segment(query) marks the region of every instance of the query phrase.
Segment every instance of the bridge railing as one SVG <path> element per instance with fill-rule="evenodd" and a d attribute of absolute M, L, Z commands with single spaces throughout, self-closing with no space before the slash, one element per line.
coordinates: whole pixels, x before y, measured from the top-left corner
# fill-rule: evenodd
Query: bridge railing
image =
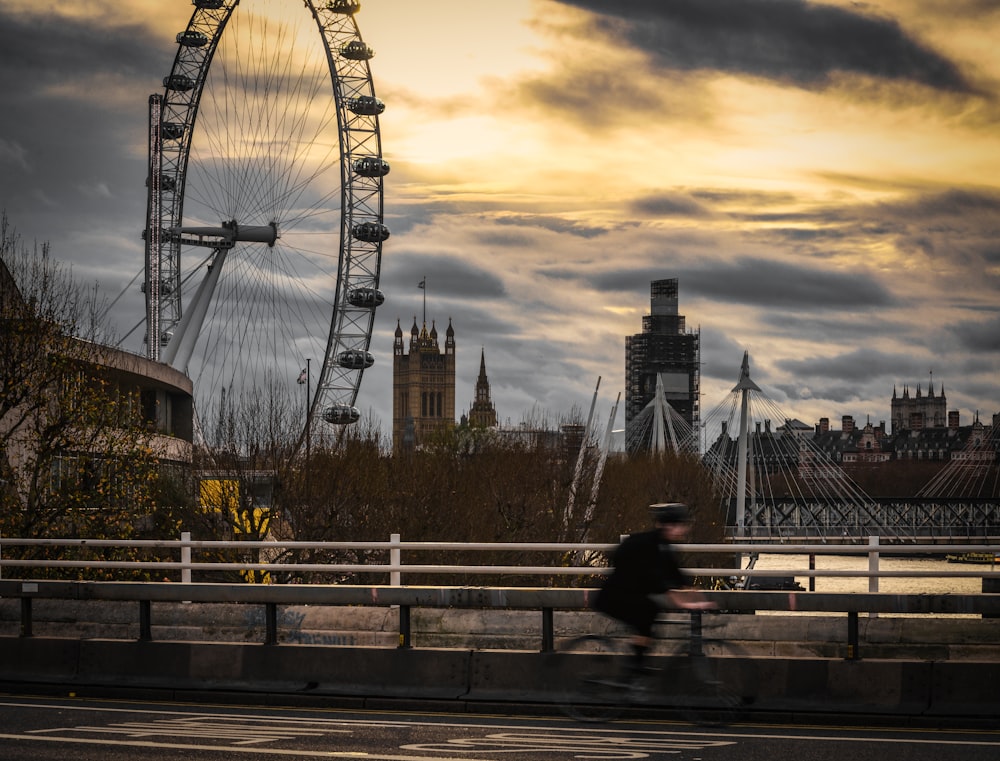
<path fill-rule="evenodd" d="M 0 599 L 20 599 L 20 638 L 33 637 L 33 602 L 38 599 L 137 603 L 139 641 L 152 641 L 152 603 L 222 603 L 264 606 L 265 645 L 279 645 L 279 606 L 377 606 L 398 608 L 399 648 L 411 648 L 411 609 L 416 608 L 466 608 L 539 611 L 541 615 L 541 652 L 553 651 L 555 644 L 554 612 L 590 610 L 595 588 L 435 587 L 276 584 L 270 585 L 195 583 L 47 581 L 0 580 Z M 724 613 L 751 613 L 766 611 L 846 615 L 843 633 L 849 659 L 859 659 L 859 614 L 877 615 L 881 613 L 994 618 L 1000 616 L 1000 594 L 917 594 L 786 592 L 765 591 L 707 591 L 703 594 Z M 701 613 L 693 613 L 692 626 L 701 626 Z"/>
<path fill-rule="evenodd" d="M 606 558 L 616 545 L 603 543 L 490 542 L 472 543 L 404 541 L 395 533 L 386 541 L 362 542 L 254 541 L 192 540 L 187 532 L 175 540 L 125 540 L 0 538 L 0 577 L 12 575 L 8 569 L 39 569 L 76 569 L 80 579 L 90 573 L 117 570 L 146 572 L 160 579 L 168 572 L 180 572 L 180 581 L 190 583 L 194 572 L 222 571 L 237 572 L 257 571 L 270 574 L 304 573 L 342 577 L 347 574 L 382 575 L 393 587 L 405 584 L 405 575 L 480 576 L 544 579 L 549 587 L 553 578 L 566 579 L 567 585 L 608 572 Z M 723 557 L 721 565 L 685 568 L 691 576 L 728 579 L 738 582 L 751 577 L 856 577 L 868 578 L 868 592 L 878 592 L 880 577 L 934 578 L 1000 578 L 998 563 L 973 566 L 955 564 L 945 569 L 907 568 L 884 569 L 880 564 L 881 556 L 963 555 L 973 553 L 980 557 L 1000 558 L 1000 544 L 884 544 L 878 536 L 870 536 L 867 543 L 840 544 L 731 542 L 718 544 L 678 544 L 679 552 Z M 550 565 L 482 565 L 403 562 L 402 552 L 441 556 L 451 552 L 515 552 L 534 556 L 551 554 Z M 361 563 L 274 562 L 262 557 L 283 551 L 354 551 L 371 559 Z M 745 557 L 761 554 L 809 556 L 809 568 L 744 568 Z M 819 569 L 811 561 L 818 555 L 862 556 L 868 559 L 866 569 Z M 154 549 L 178 559 L 174 560 L 103 560 L 98 557 L 101 549 L 120 551 Z M 88 558 L 30 559 L 30 548 L 88 549 Z M 211 550 L 256 551 L 257 560 L 223 561 L 197 558 Z M 15 558 L 11 548 L 23 548 Z"/>

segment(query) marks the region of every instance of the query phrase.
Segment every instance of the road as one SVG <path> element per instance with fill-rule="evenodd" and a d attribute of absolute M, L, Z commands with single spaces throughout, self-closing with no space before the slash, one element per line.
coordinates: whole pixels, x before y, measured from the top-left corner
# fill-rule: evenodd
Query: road
<path fill-rule="evenodd" d="M 578 724 L 558 718 L 232 706 L 0 695 L 0 758 L 4 761 L 47 761 L 70 758 L 76 761 L 134 761 L 138 758 L 167 761 L 275 761 L 279 759 L 340 759 L 363 761 L 613 761 L 619 758 L 686 761 L 883 761 L 887 758 L 904 758 L 908 761 L 996 761 L 1000 756 L 1000 730 L 933 730 L 902 727 L 888 728 L 800 726 L 750 723 L 718 730 L 675 723 L 630 721 L 595 726 Z"/>

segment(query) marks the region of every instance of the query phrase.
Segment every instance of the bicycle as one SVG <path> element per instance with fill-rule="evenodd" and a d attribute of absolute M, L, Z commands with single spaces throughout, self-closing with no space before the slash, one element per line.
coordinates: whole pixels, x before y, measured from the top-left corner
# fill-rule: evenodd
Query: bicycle
<path fill-rule="evenodd" d="M 688 622 L 661 618 L 654 629 L 655 643 L 640 674 L 629 665 L 629 637 L 588 634 L 569 639 L 559 647 L 559 653 L 579 660 L 571 666 L 578 669 L 577 679 L 564 690 L 561 706 L 566 715 L 578 721 L 591 722 L 611 721 L 636 706 L 677 711 L 686 721 L 705 726 L 722 726 L 739 720 L 752 705 L 757 686 L 755 663 L 740 648 L 719 638 L 704 637 L 703 611 L 687 611 L 690 615 L 690 630 L 678 649 L 668 656 L 659 655 L 669 643 L 678 639 L 662 637 L 663 627 Z"/>

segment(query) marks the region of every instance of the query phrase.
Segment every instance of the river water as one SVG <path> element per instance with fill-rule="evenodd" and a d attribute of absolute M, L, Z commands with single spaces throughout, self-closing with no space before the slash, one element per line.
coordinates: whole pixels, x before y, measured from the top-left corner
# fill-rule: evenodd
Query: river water
<path fill-rule="evenodd" d="M 968 594 L 982 592 L 982 574 L 1000 573 L 1000 564 L 954 563 L 937 557 L 888 557 L 883 554 L 879 558 L 879 570 L 883 572 L 923 574 L 919 576 L 883 576 L 878 579 L 878 592 L 915 594 L 922 593 L 937 593 Z M 867 575 L 869 561 L 867 555 L 855 556 L 818 554 L 814 556 L 816 571 L 857 572 L 862 576 L 816 576 L 815 592 L 869 592 L 869 582 Z M 761 553 L 755 567 L 761 570 L 787 570 L 805 589 L 809 589 L 809 576 L 795 571 L 808 571 L 810 564 L 809 555 L 765 554 Z"/>
<path fill-rule="evenodd" d="M 983 574 L 1000 572 L 1000 564 L 958 563 L 949 562 L 943 558 L 918 556 L 912 557 L 887 557 L 880 554 L 878 561 L 879 572 L 922 575 L 879 576 L 876 592 L 907 594 L 981 594 Z M 870 592 L 868 574 L 869 560 L 867 556 L 851 556 L 818 554 L 813 557 L 815 570 L 857 575 L 815 576 L 815 591 L 833 593 Z M 810 590 L 810 578 L 802 571 L 809 571 L 810 555 L 770 554 L 761 553 L 755 566 L 758 570 L 782 570 L 795 577 L 805 590 Z M 798 613 L 758 611 L 758 614 L 807 616 L 812 615 L 847 615 L 843 614 Z M 922 614 L 879 614 L 887 618 L 902 618 L 917 617 Z M 940 616 L 948 618 L 980 618 L 980 615 L 955 614 Z"/>

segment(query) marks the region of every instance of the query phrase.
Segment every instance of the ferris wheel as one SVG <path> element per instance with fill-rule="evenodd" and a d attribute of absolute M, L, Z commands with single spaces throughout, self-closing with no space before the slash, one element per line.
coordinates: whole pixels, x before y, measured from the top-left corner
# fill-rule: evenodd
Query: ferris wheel
<path fill-rule="evenodd" d="M 148 197 L 145 242 L 146 355 L 187 373 L 193 380 L 196 411 L 203 421 L 249 391 L 289 383 L 289 389 L 304 389 L 308 416 L 342 426 L 359 420 L 356 401 L 362 376 L 375 360 L 369 350 L 375 310 L 385 300 L 379 288 L 382 247 L 390 232 L 383 222 L 383 183 L 390 167 L 382 156 L 379 118 L 385 104 L 375 96 L 370 67 L 373 50 L 363 41 L 355 17 L 361 6 L 358 0 L 197 0 L 187 28 L 176 34 L 178 49 L 162 93 L 150 96 Z"/>

